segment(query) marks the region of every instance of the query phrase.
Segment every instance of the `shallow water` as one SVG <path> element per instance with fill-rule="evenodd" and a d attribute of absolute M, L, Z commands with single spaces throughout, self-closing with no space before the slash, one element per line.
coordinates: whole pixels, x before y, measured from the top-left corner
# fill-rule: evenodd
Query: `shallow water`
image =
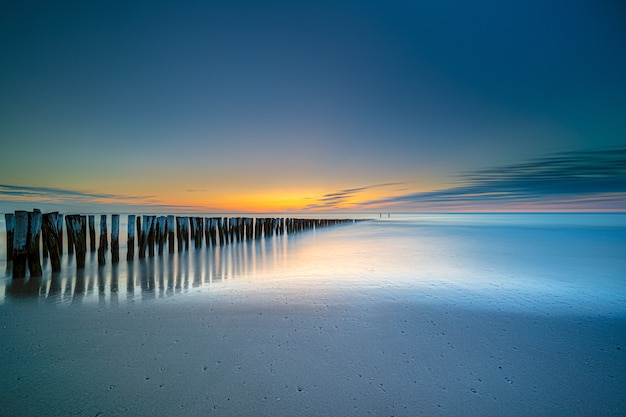
<path fill-rule="evenodd" d="M 159 255 L 125 262 L 126 246 L 120 245 L 120 264 L 111 265 L 109 253 L 106 266 L 98 267 L 96 253 L 88 253 L 85 270 L 76 271 L 73 256 L 63 255 L 62 273 L 52 274 L 49 263 L 45 259 L 43 278 L 12 280 L 10 266 L 6 264 L 4 235 L 0 236 L 0 305 L 22 300 L 63 305 L 92 304 L 106 305 L 171 298 L 201 297 L 226 291 L 262 292 L 267 290 L 300 294 L 303 302 L 320 288 L 329 291 L 380 289 L 391 296 L 430 302 L 447 301 L 474 307 L 513 310 L 523 312 L 544 312 L 626 315 L 626 214 L 409 214 L 388 216 L 384 214 L 369 221 L 294 234 L 212 247 L 192 248 L 181 253 Z M 121 217 L 120 231 L 126 230 L 126 216 Z M 121 243 L 127 239 L 122 232 Z"/>

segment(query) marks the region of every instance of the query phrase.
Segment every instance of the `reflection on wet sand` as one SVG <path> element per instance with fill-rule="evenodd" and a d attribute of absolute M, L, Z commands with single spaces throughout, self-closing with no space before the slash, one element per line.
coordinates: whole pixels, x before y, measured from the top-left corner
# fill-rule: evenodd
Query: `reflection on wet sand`
<path fill-rule="evenodd" d="M 127 263 L 99 265 L 96 256 L 87 256 L 85 269 L 74 269 L 74 256 L 67 256 L 61 272 L 51 272 L 51 268 L 47 260 L 43 263 L 44 273 L 42 277 L 27 277 L 23 279 L 7 279 L 0 302 L 6 303 L 14 299 L 26 299 L 42 301 L 53 304 L 68 304 L 75 305 L 95 302 L 103 306 L 107 305 L 116 306 L 120 301 L 135 302 L 139 291 L 141 301 L 147 301 L 194 289 L 202 290 L 209 289 L 212 285 L 225 283 L 240 276 L 250 276 L 284 264 L 289 249 L 287 236 L 275 236 L 257 241 L 246 241 L 194 249 L 178 253 L 171 253 L 158 257 L 149 257 L 135 260 Z"/>

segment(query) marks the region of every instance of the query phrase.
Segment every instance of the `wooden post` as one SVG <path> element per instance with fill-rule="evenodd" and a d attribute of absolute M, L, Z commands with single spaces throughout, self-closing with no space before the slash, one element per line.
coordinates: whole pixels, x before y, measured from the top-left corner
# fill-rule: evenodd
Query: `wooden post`
<path fill-rule="evenodd" d="M 174 216 L 172 215 L 168 215 L 167 219 L 168 233 L 168 247 L 169 253 L 174 253 L 175 237 L 174 239 L 175 231 L 175 225 Z"/>
<path fill-rule="evenodd" d="M 66 219 L 66 226 L 68 231 L 67 236 L 67 250 L 68 254 L 73 254 L 74 252 L 74 236 L 73 229 L 71 229 L 71 220 L 68 218 L 71 216 L 67 215 L 65 221 Z"/>
<path fill-rule="evenodd" d="M 15 225 L 15 218 L 14 214 L 10 213 L 5 213 L 6 236 L 7 258 L 7 262 L 12 262 L 13 258 L 13 245 Z"/>
<path fill-rule="evenodd" d="M 119 214 L 112 214 L 111 233 L 111 242 L 112 264 L 119 263 Z"/>
<path fill-rule="evenodd" d="M 227 231 L 228 227 L 227 225 L 228 219 L 226 218 L 219 218 L 219 236 L 220 244 L 226 244 L 228 241 L 228 235 Z"/>
<path fill-rule="evenodd" d="M 27 240 L 28 252 L 27 257 L 30 276 L 42 276 L 42 271 L 39 247 L 39 243 L 41 232 L 42 215 L 41 211 L 35 209 L 34 211 L 28 213 L 28 223 L 29 223 Z"/>
<path fill-rule="evenodd" d="M 229 228 L 230 240 L 231 242 L 235 242 L 236 240 L 236 218 L 230 218 L 229 221 Z"/>
<path fill-rule="evenodd" d="M 98 265 L 105 265 L 105 253 L 108 248 L 107 227 L 107 215 L 101 215 L 100 226 L 100 240 L 98 250 Z"/>
<path fill-rule="evenodd" d="M 86 245 L 86 231 L 84 230 L 85 216 L 75 215 L 68 215 L 66 218 L 66 224 L 68 228 L 68 236 L 72 236 L 73 244 L 76 250 L 76 261 L 77 269 L 82 269 L 85 267 Z"/>
<path fill-rule="evenodd" d="M 209 247 L 210 245 L 211 240 L 210 236 L 211 220 L 210 218 L 204 218 L 204 225 L 205 243 L 206 247 Z"/>
<path fill-rule="evenodd" d="M 216 245 L 217 244 L 218 220 L 218 218 L 211 218 L 210 232 L 211 236 L 211 241 L 212 245 Z"/>
<path fill-rule="evenodd" d="M 62 256 L 63 252 L 63 233 L 64 215 L 60 213 L 57 217 L 57 221 L 58 241 L 58 251 L 60 256 Z"/>
<path fill-rule="evenodd" d="M 216 218 L 215 222 L 216 234 L 216 238 L 219 239 L 219 243 L 221 244 L 225 243 L 223 241 L 223 218 L 219 217 L 220 218 Z"/>
<path fill-rule="evenodd" d="M 154 257 L 155 253 L 155 231 L 156 216 L 148 216 L 149 220 L 148 239 L 148 245 L 149 257 Z"/>
<path fill-rule="evenodd" d="M 189 217 L 185 216 L 184 218 L 183 216 L 183 235 L 185 239 L 184 243 L 185 249 L 185 250 L 189 250 L 190 246 L 189 222 Z"/>
<path fill-rule="evenodd" d="M 160 216 L 157 220 L 157 224 L 158 230 L 157 229 L 158 243 L 158 253 L 159 255 L 163 255 L 164 251 L 165 241 L 167 235 L 166 234 L 166 217 L 164 216 Z"/>
<path fill-rule="evenodd" d="M 27 252 L 28 219 L 28 212 L 20 210 L 21 211 L 15 211 L 14 217 L 15 223 L 14 228 L 13 251 L 13 278 L 24 278 L 26 270 Z"/>
<path fill-rule="evenodd" d="M 88 218 L 89 227 L 90 245 L 90 252 L 95 252 L 96 250 L 96 245 L 95 224 L 95 216 L 93 215 L 89 215 Z"/>
<path fill-rule="evenodd" d="M 139 258 L 142 259 L 146 257 L 146 251 L 148 243 L 149 225 L 149 216 L 145 215 L 143 217 L 143 224 L 140 231 L 139 236 Z M 139 221 L 137 224 L 139 225 Z"/>
<path fill-rule="evenodd" d="M 201 248 L 202 246 L 203 230 L 203 219 L 200 217 L 194 217 L 193 220 L 193 225 L 194 247 L 197 248 Z"/>
<path fill-rule="evenodd" d="M 43 225 L 42 225 L 40 234 L 42 239 L 42 255 L 44 259 L 48 258 L 49 252 L 47 244 L 47 240 L 46 231 L 43 227 Z"/>
<path fill-rule="evenodd" d="M 254 223 L 254 219 L 252 218 L 246 218 L 246 239 L 250 240 L 253 239 L 253 233 Z"/>
<path fill-rule="evenodd" d="M 256 239 L 260 239 L 262 237 L 263 227 L 263 219 L 259 218 L 256 219 L 255 230 L 255 237 Z"/>
<path fill-rule="evenodd" d="M 141 241 L 141 229 L 142 231 L 141 222 L 141 216 L 137 216 L 136 219 L 136 229 L 138 241 L 139 244 Z"/>
<path fill-rule="evenodd" d="M 178 252 L 182 252 L 183 246 L 183 238 L 182 233 L 183 235 L 182 217 L 177 215 L 176 220 L 176 228 L 177 242 L 177 246 Z"/>
<path fill-rule="evenodd" d="M 43 214 L 42 227 L 43 235 L 47 243 L 52 270 L 52 272 L 60 272 L 61 268 L 58 240 L 58 212 L 51 213 Z"/>
<path fill-rule="evenodd" d="M 195 233 L 196 229 L 195 225 L 196 219 L 195 217 L 191 217 L 189 218 L 190 240 L 195 242 Z"/>
<path fill-rule="evenodd" d="M 134 259 L 134 253 L 135 245 L 134 241 L 135 235 L 135 215 L 128 215 L 127 234 L 128 234 L 127 243 L 127 261 L 130 261 Z"/>

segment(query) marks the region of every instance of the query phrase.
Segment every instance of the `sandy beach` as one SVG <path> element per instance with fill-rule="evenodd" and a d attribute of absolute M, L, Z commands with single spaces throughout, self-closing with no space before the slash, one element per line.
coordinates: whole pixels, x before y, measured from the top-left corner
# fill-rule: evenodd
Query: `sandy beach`
<path fill-rule="evenodd" d="M 67 276 L 18 283 L 5 276 L 0 311 L 0 412 L 1 416 L 399 416 L 618 416 L 626 414 L 626 318 L 622 230 L 603 226 L 559 227 L 436 225 L 374 222 L 293 237 L 222 247 L 219 255 L 210 248 L 113 268 L 88 265 L 81 282 L 69 266 Z"/>
<path fill-rule="evenodd" d="M 18 300 L 2 307 L 1 351 L 2 416 L 72 415 L 89 416 L 199 415 L 320 416 L 508 415 L 577 416 L 623 415 L 626 407 L 623 389 L 626 379 L 625 340 L 626 322 L 625 318 L 530 315 L 462 308 L 442 300 L 435 302 L 412 301 L 397 291 L 354 291 L 348 288 L 287 294 L 274 288 L 261 294 L 227 289 L 214 296 L 193 296 L 113 307 L 32 305 L 28 300 Z"/>

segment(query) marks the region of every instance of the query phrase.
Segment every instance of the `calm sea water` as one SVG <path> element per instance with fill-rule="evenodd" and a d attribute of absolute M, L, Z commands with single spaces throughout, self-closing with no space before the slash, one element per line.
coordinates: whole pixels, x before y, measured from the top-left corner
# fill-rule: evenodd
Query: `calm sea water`
<path fill-rule="evenodd" d="M 409 297 L 421 302 L 444 302 L 469 306 L 526 311 L 626 315 L 626 214 L 391 214 L 370 216 L 373 220 L 284 236 L 280 236 L 213 247 L 192 248 L 188 251 L 125 262 L 126 216 L 121 216 L 121 263 L 111 266 L 109 253 L 106 266 L 98 267 L 95 253 L 88 253 L 86 269 L 76 272 L 73 256 L 64 255 L 62 273 L 52 274 L 49 263 L 45 259 L 43 277 L 13 281 L 6 257 L 4 218 L 0 222 L 0 304 L 9 304 L 14 300 L 27 300 L 64 305 L 89 304 L 114 305 L 118 303 L 216 295 L 230 291 L 261 291 L 313 293 L 318 289 L 366 294 L 378 291 L 390 297 Z"/>

